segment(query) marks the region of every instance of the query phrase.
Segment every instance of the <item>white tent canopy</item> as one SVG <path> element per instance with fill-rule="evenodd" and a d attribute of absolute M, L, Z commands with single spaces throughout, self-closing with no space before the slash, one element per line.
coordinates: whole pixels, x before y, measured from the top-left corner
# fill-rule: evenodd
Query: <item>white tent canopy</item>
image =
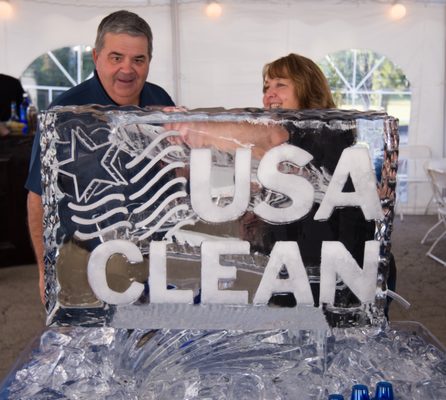
<path fill-rule="evenodd" d="M 355 49 L 368 49 L 384 55 L 401 68 L 410 81 L 412 93 L 409 139 L 409 144 L 428 144 L 437 158 L 446 155 L 445 118 L 446 1 L 402 1 L 407 7 L 407 17 L 396 21 L 390 19 L 388 13 L 392 1 L 378 0 L 362 0 L 352 1 L 330 0 L 246 1 L 220 0 L 224 14 L 218 19 L 209 19 L 203 11 L 207 1 L 179 0 L 133 0 L 121 1 L 91 0 L 9 0 L 15 11 L 9 19 L 0 19 L 0 72 L 19 77 L 32 61 L 49 50 L 72 45 L 93 45 L 98 23 L 107 13 L 124 8 L 136 12 L 148 21 L 154 33 L 154 55 L 148 80 L 163 86 L 177 102 L 190 108 L 219 106 L 227 108 L 252 106 L 261 107 L 261 69 L 265 63 L 293 51 L 319 61 L 326 55 L 340 50 Z"/>

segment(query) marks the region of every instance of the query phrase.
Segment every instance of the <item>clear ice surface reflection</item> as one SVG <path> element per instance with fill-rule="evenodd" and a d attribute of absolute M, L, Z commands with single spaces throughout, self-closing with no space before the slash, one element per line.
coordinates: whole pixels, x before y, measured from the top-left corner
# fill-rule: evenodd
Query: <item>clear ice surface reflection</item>
<path fill-rule="evenodd" d="M 124 329 L 75 327 L 71 328 L 48 328 L 22 364 L 2 387 L 0 398 L 17 399 L 159 399 L 269 399 L 326 399 L 329 393 L 342 393 L 348 399 L 352 384 L 361 383 L 373 389 L 378 381 L 387 380 L 393 384 L 396 399 L 446 399 L 446 354 L 412 330 L 393 328 L 334 329 L 326 338 L 321 338 L 313 331 L 276 330 L 251 332 L 219 331 L 128 330 Z"/>
<path fill-rule="evenodd" d="M 392 228 L 398 149 L 398 120 L 384 113 L 373 111 L 338 110 L 268 111 L 257 109 L 216 111 L 211 109 L 176 113 L 164 113 L 156 110 L 93 106 L 55 108 L 41 115 L 41 135 L 45 250 L 45 273 L 48 325 L 73 325 L 136 328 L 218 329 L 222 326 L 203 315 L 203 308 L 192 306 L 179 311 L 188 325 L 166 320 L 171 313 L 159 313 L 163 321 L 155 323 L 152 318 L 142 322 L 138 315 L 148 314 L 146 305 L 157 305 L 152 299 L 151 284 L 136 293 L 138 300 L 126 298 L 124 308 L 117 300 L 133 281 L 144 283 L 150 275 L 150 244 L 163 240 L 170 242 L 166 254 L 169 273 L 167 284 L 181 290 L 194 290 L 194 301 L 199 302 L 202 241 L 230 239 L 249 243 L 250 254 L 240 255 L 237 250 L 228 263 L 238 269 L 238 277 L 229 281 L 251 297 L 242 313 L 250 313 L 255 307 L 254 328 L 233 312 L 228 312 L 225 319 L 216 313 L 224 329 L 252 329 L 289 328 L 288 319 L 278 315 L 276 307 L 262 307 L 263 318 L 256 317 L 260 306 L 252 301 L 277 242 L 296 242 L 313 294 L 313 304 L 317 307 L 320 302 L 320 285 L 323 242 L 340 241 L 361 268 L 364 262 L 365 243 L 374 240 L 380 243 L 378 275 L 363 285 L 356 274 L 356 285 L 346 285 L 347 278 L 339 277 L 330 306 L 322 309 L 330 326 L 366 325 L 383 316 L 391 262 L 390 239 Z M 212 163 L 203 159 L 192 168 L 190 150 L 186 144 L 175 144 L 179 132 L 170 130 L 169 125 L 194 121 L 238 124 L 262 128 L 280 125 L 288 134 L 290 147 L 309 158 L 304 163 L 284 153 L 275 161 L 268 156 L 264 165 L 255 151 L 258 141 L 269 143 L 270 129 L 259 129 L 255 136 L 228 140 L 226 124 L 219 125 L 218 134 L 205 128 L 197 133 L 208 139 L 204 146 L 211 150 Z M 106 243 L 113 245 L 113 239 L 136 245 L 144 260 L 131 266 L 119 254 L 108 261 L 107 284 L 113 291 L 106 301 L 89 283 L 88 266 L 92 253 L 101 254 Z M 367 148 L 372 164 L 365 166 L 357 177 L 344 175 L 342 179 L 345 192 L 367 193 L 349 205 L 326 194 L 344 151 L 354 147 Z M 253 150 L 253 154 L 236 168 L 234 150 L 242 145 Z M 322 200 L 329 198 L 338 206 L 321 220 L 316 219 Z M 282 187 L 302 184 L 302 191 L 284 191 L 271 182 L 273 178 Z M 244 184 L 234 184 L 235 169 L 245 171 Z M 382 208 L 369 219 L 364 218 L 364 209 Z M 285 323 L 271 325 L 265 321 L 270 315 Z M 261 203 L 269 212 L 261 216 L 255 211 Z M 258 173 L 259 164 L 271 171 L 265 176 Z M 236 214 L 228 213 L 227 204 L 235 205 Z M 299 322 L 298 329 L 312 329 Z M 234 146 L 221 145 L 220 139 Z M 363 295 L 367 285 L 370 295 Z M 380 198 L 374 194 L 376 184 Z M 205 172 L 211 175 L 202 181 Z"/>

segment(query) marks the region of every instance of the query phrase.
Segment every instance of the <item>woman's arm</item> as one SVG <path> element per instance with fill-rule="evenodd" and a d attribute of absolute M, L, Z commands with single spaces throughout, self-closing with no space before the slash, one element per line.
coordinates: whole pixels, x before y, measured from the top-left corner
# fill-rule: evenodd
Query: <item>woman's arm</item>
<path fill-rule="evenodd" d="M 246 122 L 237 123 L 233 122 L 189 122 L 173 123 L 164 125 L 167 130 L 179 131 L 180 135 L 179 139 L 191 148 L 212 147 L 222 151 L 233 152 L 240 147 L 246 147 L 251 148 L 255 158 L 261 158 L 265 152 L 274 147 L 285 142 L 289 139 L 289 134 L 280 124 L 257 124 Z"/>

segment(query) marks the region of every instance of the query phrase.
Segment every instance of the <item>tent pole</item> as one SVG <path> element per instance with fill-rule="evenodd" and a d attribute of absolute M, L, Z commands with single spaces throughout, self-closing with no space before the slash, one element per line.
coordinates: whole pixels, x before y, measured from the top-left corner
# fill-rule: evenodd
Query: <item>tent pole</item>
<path fill-rule="evenodd" d="M 444 60 L 444 80 L 443 82 L 444 92 L 443 103 L 444 101 L 443 126 L 443 157 L 446 157 L 446 30 L 444 27 L 444 40 L 443 44 L 444 48 L 444 55 L 445 53 Z M 446 5 L 443 6 L 444 16 L 444 21 L 446 21 Z"/>
<path fill-rule="evenodd" d="M 178 0 L 171 0 L 170 4 L 171 14 L 171 21 L 172 43 L 172 53 L 173 75 L 174 93 L 173 95 L 175 103 L 181 105 L 181 81 L 180 68 L 181 62 L 180 51 L 179 28 L 179 11 Z"/>

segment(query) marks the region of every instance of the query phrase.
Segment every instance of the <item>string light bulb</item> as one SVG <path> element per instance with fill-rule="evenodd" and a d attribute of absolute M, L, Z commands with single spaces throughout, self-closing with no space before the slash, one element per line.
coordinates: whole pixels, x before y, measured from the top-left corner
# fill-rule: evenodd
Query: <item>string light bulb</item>
<path fill-rule="evenodd" d="M 9 1 L 10 0 L 0 0 L 0 19 L 6 19 L 11 17 L 13 13 L 13 8 Z"/>
<path fill-rule="evenodd" d="M 397 2 L 394 2 L 391 7 L 390 10 L 390 17 L 394 20 L 399 20 L 405 17 L 407 11 L 405 6 L 401 3 Z"/>
<path fill-rule="evenodd" d="M 208 17 L 212 19 L 216 19 L 220 17 L 222 13 L 222 7 L 220 3 L 216 1 L 210 1 L 206 6 L 205 12 Z"/>

